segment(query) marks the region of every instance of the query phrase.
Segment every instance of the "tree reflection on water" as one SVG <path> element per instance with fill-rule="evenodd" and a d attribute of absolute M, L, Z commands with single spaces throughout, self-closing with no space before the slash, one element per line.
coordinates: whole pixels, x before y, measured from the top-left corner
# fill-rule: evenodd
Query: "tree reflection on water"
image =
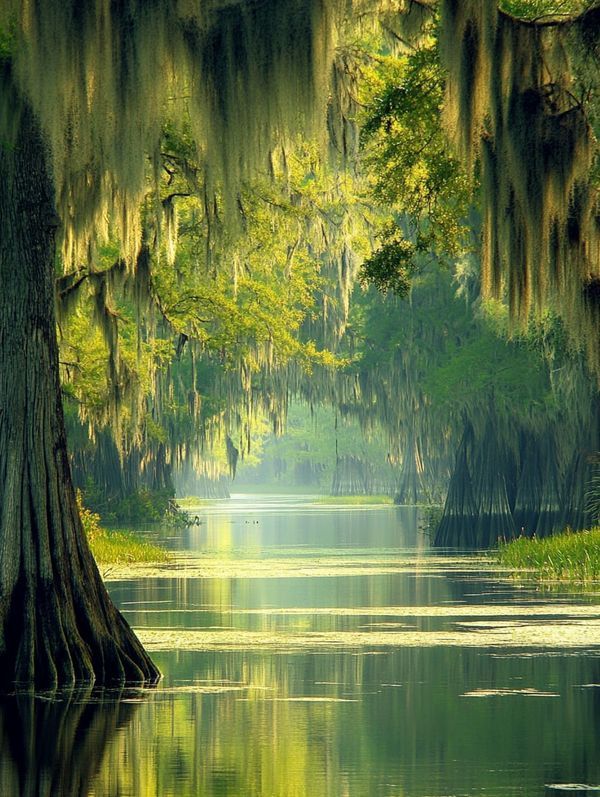
<path fill-rule="evenodd" d="M 74 689 L 50 693 L 19 692 L 0 697 L 0 793 L 6 797 L 67 797 L 90 794 L 95 779 L 102 767 L 108 748 L 120 732 L 129 725 L 137 709 L 134 702 L 127 701 L 129 693 L 88 688 Z"/>

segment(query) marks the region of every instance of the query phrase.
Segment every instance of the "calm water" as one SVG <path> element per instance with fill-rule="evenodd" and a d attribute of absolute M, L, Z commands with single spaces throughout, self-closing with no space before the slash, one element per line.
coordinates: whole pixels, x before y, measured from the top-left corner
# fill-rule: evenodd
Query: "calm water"
<path fill-rule="evenodd" d="M 202 523 L 169 542 L 179 552 L 176 566 L 150 571 L 144 579 L 109 573 L 111 594 L 153 654 L 165 677 L 159 688 L 148 693 L 63 695 L 59 701 L 46 696 L 7 698 L 0 704 L 0 795 L 87 795 L 129 797 L 205 796 L 268 797 L 442 797 L 600 793 L 600 598 L 592 595 L 547 594 L 503 580 L 472 557 L 442 556 L 428 549 L 428 537 L 419 531 L 416 510 L 387 507 L 322 507 L 298 498 L 239 499 L 195 511 Z"/>

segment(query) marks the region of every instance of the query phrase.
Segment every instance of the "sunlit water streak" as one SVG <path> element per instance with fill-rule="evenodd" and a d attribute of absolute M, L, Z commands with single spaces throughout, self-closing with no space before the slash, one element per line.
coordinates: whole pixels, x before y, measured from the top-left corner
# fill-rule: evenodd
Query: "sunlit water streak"
<path fill-rule="evenodd" d="M 484 557 L 432 552 L 418 528 L 417 510 L 389 507 L 324 507 L 298 497 L 247 498 L 192 510 L 201 523 L 169 541 L 177 554 L 176 564 L 141 570 L 114 569 L 108 574 L 110 591 L 162 669 L 165 678 L 157 690 L 8 698 L 0 706 L 0 795 L 81 795 L 131 797 L 218 797 L 442 797 L 446 795 L 537 796 L 592 792 L 600 780 L 600 602 L 595 594 L 543 593 L 525 582 L 518 583 Z"/>

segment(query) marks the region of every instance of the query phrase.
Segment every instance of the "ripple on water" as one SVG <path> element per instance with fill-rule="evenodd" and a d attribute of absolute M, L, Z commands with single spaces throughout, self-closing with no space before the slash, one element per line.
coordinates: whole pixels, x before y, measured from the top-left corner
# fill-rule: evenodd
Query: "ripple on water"
<path fill-rule="evenodd" d="M 264 513 L 257 525 L 222 516 L 181 538 L 183 553 L 175 563 L 155 568 L 115 569 L 110 575 L 110 588 L 165 675 L 164 683 L 142 707 L 114 759 L 126 759 L 126 750 L 146 750 L 142 772 L 163 785 L 182 797 L 240 795 L 260 797 L 442 795 L 539 796 L 598 792 L 600 767 L 597 763 L 598 727 L 594 695 L 600 652 L 600 608 L 589 595 L 539 591 L 530 584 L 518 584 L 487 557 L 428 551 L 410 513 L 389 510 L 367 513 Z M 137 784 L 126 797 L 146 794 Z"/>

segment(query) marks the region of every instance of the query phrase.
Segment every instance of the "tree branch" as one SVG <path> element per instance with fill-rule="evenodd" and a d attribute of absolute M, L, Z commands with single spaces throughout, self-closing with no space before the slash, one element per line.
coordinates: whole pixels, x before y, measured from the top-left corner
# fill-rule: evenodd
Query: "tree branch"
<path fill-rule="evenodd" d="M 588 15 L 600 12 L 600 2 L 595 2 L 584 10 L 575 14 L 566 14 L 542 15 L 535 18 L 529 19 L 513 15 L 508 12 L 499 9 L 500 16 L 514 24 L 518 24 L 529 27 L 540 28 L 569 26 L 583 21 Z"/>

